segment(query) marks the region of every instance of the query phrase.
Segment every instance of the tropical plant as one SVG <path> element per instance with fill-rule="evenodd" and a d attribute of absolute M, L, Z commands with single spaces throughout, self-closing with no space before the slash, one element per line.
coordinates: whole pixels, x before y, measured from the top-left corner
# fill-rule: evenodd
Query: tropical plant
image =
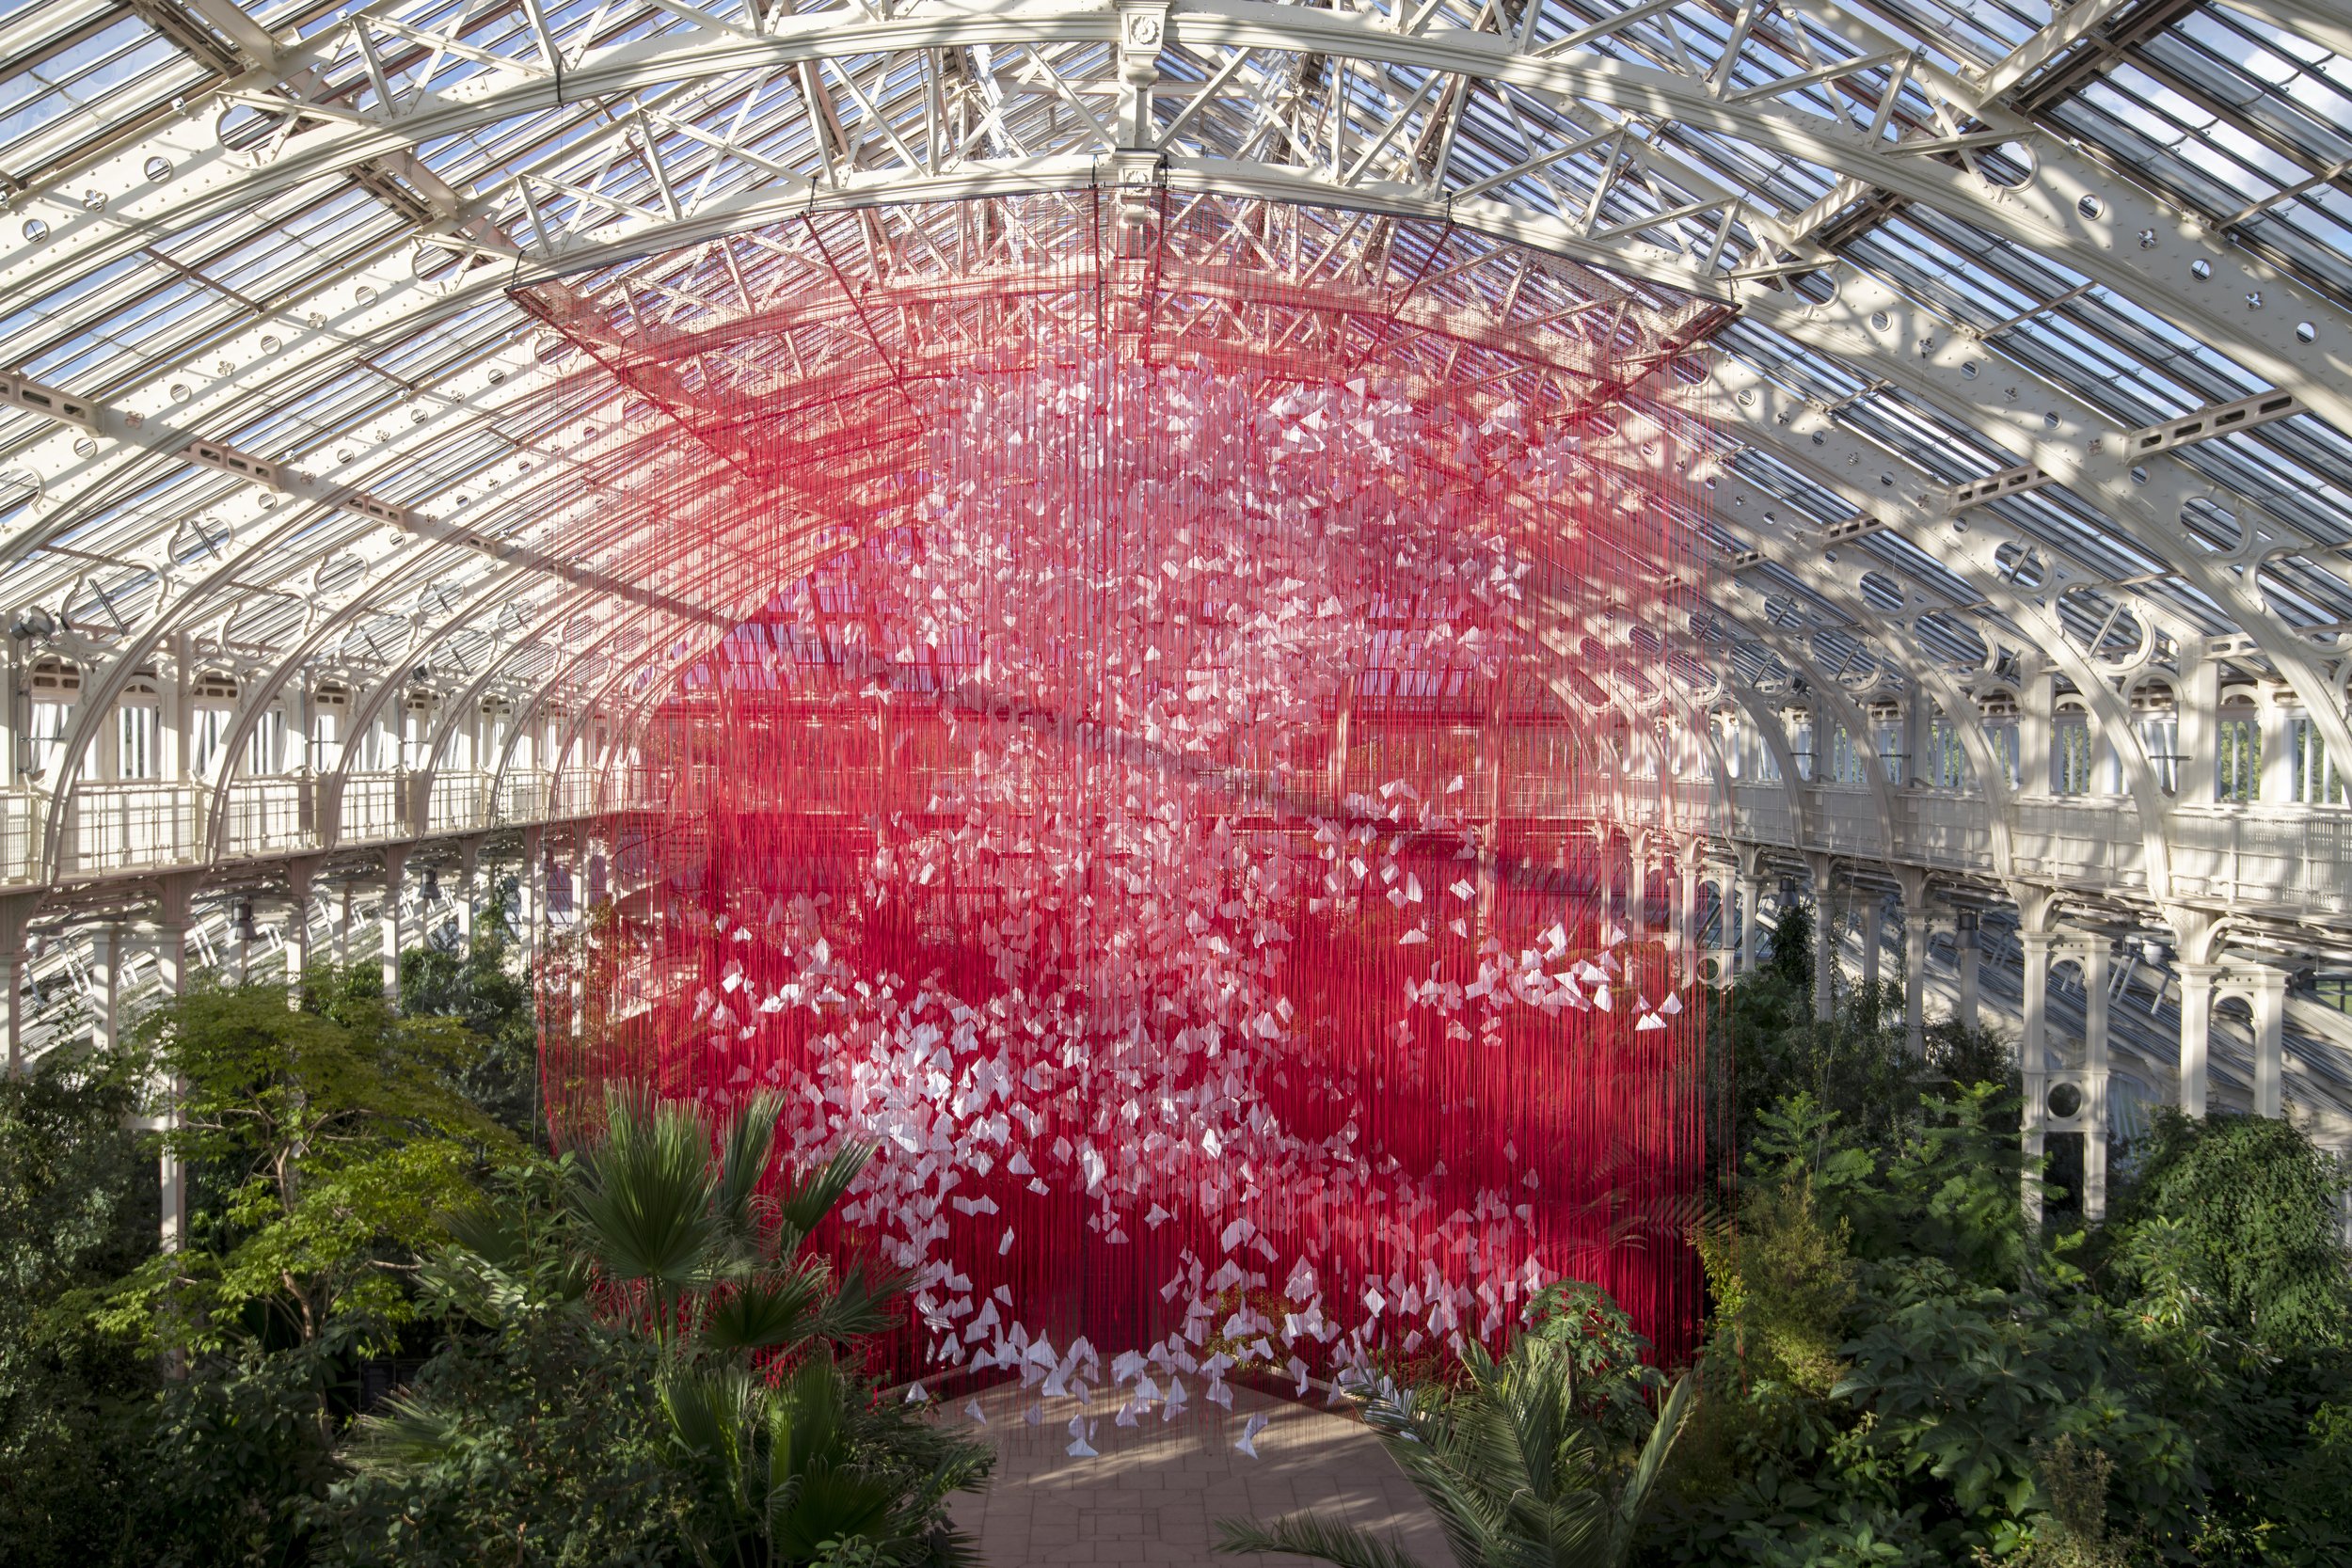
<path fill-rule="evenodd" d="M 620 1093 L 608 1098 L 603 1127 L 579 1157 L 512 1177 L 499 1195 L 449 1221 L 454 1242 L 428 1275 L 428 1286 L 454 1310 L 510 1335 L 532 1312 L 595 1313 L 651 1354 L 647 1383 L 669 1465 L 692 1499 L 679 1531 L 698 1561 L 741 1566 L 809 1562 L 850 1541 L 868 1543 L 887 1564 L 967 1561 L 971 1546 L 946 1525 L 945 1497 L 985 1473 L 988 1452 L 878 1409 L 835 1362 L 838 1347 L 887 1327 L 907 1276 L 861 1262 L 838 1272 L 807 1243 L 871 1157 L 871 1147 L 847 1146 L 821 1165 L 787 1174 L 768 1193 L 782 1101 L 765 1093 L 747 1100 L 717 1132 L 691 1106 Z M 381 1480 L 405 1484 L 459 1466 L 463 1453 L 485 1441 L 465 1391 L 443 1381 L 398 1398 L 364 1423 L 360 1462 Z"/>
<path fill-rule="evenodd" d="M 2133 1150 L 2137 1167 L 2114 1214 L 2120 1236 L 2151 1217 L 2173 1216 L 2182 1283 L 2229 1318 L 2248 1324 L 2251 1339 L 2274 1354 L 2352 1343 L 2352 1291 L 2346 1288 L 2347 1252 L 2342 1238 L 2342 1204 L 2352 1172 L 2315 1147 L 2308 1135 L 2283 1118 L 2225 1115 L 2194 1119 L 2168 1107 L 2157 1114 L 2150 1138 Z"/>
<path fill-rule="evenodd" d="M 1640 1519 L 1690 1411 L 1692 1385 L 1688 1375 L 1675 1382 L 1652 1418 L 1638 1395 L 1658 1382 L 1616 1351 L 1629 1342 L 1611 1334 L 1623 1316 L 1595 1287 L 1574 1285 L 1547 1293 L 1549 1309 L 1497 1359 L 1472 1340 L 1462 1346 L 1462 1383 L 1377 1393 L 1363 1406 L 1363 1418 L 1438 1518 L 1457 1568 L 1615 1568 L 1629 1560 Z M 1420 1568 L 1400 1544 L 1327 1516 L 1302 1513 L 1263 1525 L 1236 1519 L 1220 1520 L 1218 1551 L 1239 1554 L 1287 1552 L 1351 1568 Z"/>
<path fill-rule="evenodd" d="M 690 1560 L 687 1540 L 698 1522 L 699 1500 L 669 1441 L 660 1397 L 661 1353 L 642 1336 L 598 1321 L 586 1306 L 583 1277 L 547 1249 L 539 1268 L 509 1259 L 497 1307 L 478 1297 L 474 1305 L 497 1316 L 488 1332 L 453 1332 L 376 1417 L 362 1418 L 342 1456 L 347 1467 L 312 1515 L 314 1555 L 329 1568 L 478 1568 L 485 1543 L 498 1543 L 497 1561 L 521 1568 L 648 1568 Z"/>
<path fill-rule="evenodd" d="M 1699 1239 L 1713 1305 L 1701 1399 L 1646 1546 L 1655 1561 L 1763 1568 L 2008 1561 L 2035 1565 L 2193 1560 L 2201 1564 L 2333 1564 L 2352 1557 L 2352 1350 L 2345 1345 L 2346 1263 L 2336 1231 L 2344 1173 L 2289 1121 L 2160 1117 L 2154 1137 L 2119 1162 L 2108 1220 L 2087 1234 L 2025 1221 L 2011 1069 L 1964 1037 L 1931 1042 L 1932 1060 L 1911 1070 L 1882 1070 L 1899 1039 L 1860 990 L 1824 1024 L 1790 975 L 1765 973 L 1724 1015 L 1744 1080 L 1736 1132 L 1741 1182 Z M 1860 1071 L 1836 1066 L 1860 1041 Z"/>
<path fill-rule="evenodd" d="M 1911 1050 L 1899 981 L 1851 986 L 1833 975 L 1833 1014 L 1825 1019 L 1815 1016 L 1812 951 L 1814 911 L 1800 903 L 1784 911 L 1762 962 L 1737 985 L 1712 994 L 1707 1037 L 1711 1065 L 1707 1085 L 1712 1112 L 1730 1132 L 1730 1152 L 1748 1152 L 1765 1113 L 1804 1094 L 1864 1143 L 1895 1144 L 1915 1125 L 1922 1096 L 1979 1084 L 2014 1082 L 2008 1045 L 1996 1032 L 1939 1020 L 1923 1028 L 1920 1053 Z"/>

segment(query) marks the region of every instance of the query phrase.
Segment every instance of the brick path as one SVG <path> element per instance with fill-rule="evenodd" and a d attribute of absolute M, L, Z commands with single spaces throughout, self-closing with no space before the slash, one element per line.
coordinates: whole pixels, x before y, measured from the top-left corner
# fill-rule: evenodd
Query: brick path
<path fill-rule="evenodd" d="M 1037 1398 L 1008 1384 L 978 1396 L 1000 1458 L 988 1490 L 954 1499 L 958 1524 L 976 1533 L 990 1568 L 1067 1565 L 1187 1564 L 1206 1568 L 1290 1568 L 1306 1560 L 1292 1557 L 1220 1557 L 1210 1551 L 1216 1519 L 1226 1516 L 1271 1517 L 1306 1508 L 1332 1513 L 1376 1532 L 1393 1531 L 1426 1568 L 1449 1568 L 1452 1560 L 1436 1521 L 1370 1433 L 1347 1416 L 1237 1388 L 1232 1414 L 1197 1404 L 1169 1422 L 1149 1415 L 1134 1429 L 1114 1426 L 1119 1400 L 1099 1393 L 1092 1401 L 1094 1459 L 1068 1457 L 1073 1401 L 1048 1400 L 1041 1425 L 1028 1426 L 1022 1418 Z M 1253 1460 L 1231 1447 L 1255 1411 L 1269 1416 Z M 961 1397 L 943 1405 L 942 1418 L 970 1427 Z"/>

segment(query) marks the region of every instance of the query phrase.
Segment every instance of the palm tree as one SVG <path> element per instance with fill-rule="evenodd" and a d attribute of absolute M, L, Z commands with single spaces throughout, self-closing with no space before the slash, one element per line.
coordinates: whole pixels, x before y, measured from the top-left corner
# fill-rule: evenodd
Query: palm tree
<path fill-rule="evenodd" d="M 1366 1404 L 1363 1417 L 1440 1522 L 1457 1568 L 1617 1568 L 1628 1560 L 1636 1525 L 1687 1416 L 1692 1382 L 1687 1375 L 1676 1382 L 1628 1467 L 1612 1464 L 1597 1424 L 1584 1414 L 1588 1392 L 1574 1349 L 1543 1335 L 1521 1335 L 1498 1362 L 1473 1341 L 1463 1351 L 1468 1386 L 1423 1399 L 1411 1390 L 1380 1394 Z M 1302 1513 L 1264 1525 L 1236 1519 L 1220 1520 L 1219 1551 L 1241 1554 L 1287 1552 L 1351 1568 L 1422 1568 L 1399 1544 L 1327 1517 Z"/>
<path fill-rule="evenodd" d="M 826 1259 L 803 1252 L 811 1233 L 845 1195 L 874 1152 L 871 1145 L 845 1145 L 826 1164 L 793 1174 L 771 1199 L 758 1191 L 772 1163 L 775 1129 L 785 1105 L 780 1096 L 762 1092 L 741 1103 L 721 1132 L 715 1160 L 709 1127 L 693 1107 L 615 1093 L 608 1096 L 606 1128 L 584 1154 L 571 1205 L 608 1305 L 663 1346 L 690 1359 L 695 1352 L 794 1353 L 815 1342 L 836 1344 L 890 1327 L 889 1303 L 911 1283 L 908 1275 L 859 1266 L 837 1279 Z"/>
<path fill-rule="evenodd" d="M 558 1202 L 491 1204 L 449 1221 L 455 1246 L 437 1271 L 450 1298 L 492 1323 L 521 1303 L 590 1303 L 660 1349 L 659 1396 L 675 1465 L 694 1481 L 704 1524 L 688 1544 L 703 1564 L 751 1568 L 812 1561 L 835 1542 L 866 1541 L 886 1563 L 951 1564 L 972 1560 L 972 1543 L 940 1525 L 941 1500 L 986 1474 L 989 1451 L 889 1411 L 866 1411 L 834 1358 L 837 1346 L 891 1326 L 890 1304 L 909 1286 L 909 1275 L 859 1263 L 842 1275 L 805 1245 L 871 1158 L 872 1146 L 847 1145 L 824 1164 L 790 1173 L 771 1196 L 760 1191 L 772 1164 L 782 1099 L 762 1093 L 742 1103 L 714 1137 L 693 1107 L 612 1093 L 602 1131 L 560 1178 Z M 376 1464 L 430 1464 L 463 1441 L 461 1417 L 398 1398 L 369 1422 L 369 1457 Z"/>

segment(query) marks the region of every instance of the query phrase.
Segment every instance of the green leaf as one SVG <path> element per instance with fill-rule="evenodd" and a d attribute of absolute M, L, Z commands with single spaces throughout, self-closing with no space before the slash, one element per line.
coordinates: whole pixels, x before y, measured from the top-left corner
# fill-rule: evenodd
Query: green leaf
<path fill-rule="evenodd" d="M 790 1347 L 806 1341 L 823 1323 L 819 1305 L 826 1282 L 819 1272 L 806 1270 L 781 1277 L 746 1284 L 727 1292 L 707 1314 L 701 1333 L 704 1345 L 718 1351 L 750 1351 Z"/>
<path fill-rule="evenodd" d="M 844 1275 L 817 1316 L 811 1334 L 838 1343 L 890 1329 L 898 1321 L 892 1304 L 911 1287 L 914 1275 L 905 1271 L 876 1268 L 862 1259 Z"/>
<path fill-rule="evenodd" d="M 681 1292 L 704 1288 L 716 1276 L 722 1236 L 712 1211 L 715 1182 L 704 1124 L 688 1110 L 675 1105 L 652 1105 L 616 1093 L 609 1101 L 605 1135 L 585 1159 L 576 1207 L 601 1264 L 617 1280 L 644 1280 L 667 1291 Z"/>
<path fill-rule="evenodd" d="M 1282 1516 L 1267 1527 L 1234 1518 L 1218 1519 L 1216 1551 L 1232 1555 L 1287 1553 L 1351 1568 L 1423 1568 L 1393 1536 L 1384 1540 L 1359 1528 L 1310 1513 Z"/>
<path fill-rule="evenodd" d="M 797 1237 L 808 1236 L 847 1193 L 876 1150 L 872 1144 L 848 1143 L 843 1145 L 824 1165 L 812 1172 L 798 1173 L 781 1195 L 779 1206 L 784 1221 Z"/>
<path fill-rule="evenodd" d="M 755 1193 L 772 1160 L 776 1129 L 786 1108 L 782 1095 L 763 1090 L 739 1102 L 723 1131 L 713 1196 L 718 1222 L 735 1244 L 748 1255 L 756 1243 Z"/>

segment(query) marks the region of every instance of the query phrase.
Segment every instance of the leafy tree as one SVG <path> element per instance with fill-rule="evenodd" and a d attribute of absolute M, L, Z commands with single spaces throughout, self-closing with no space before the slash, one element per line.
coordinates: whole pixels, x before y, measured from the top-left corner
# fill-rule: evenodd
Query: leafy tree
<path fill-rule="evenodd" d="M 1715 1304 L 1713 1354 L 1719 1367 L 1738 1366 L 1752 1393 L 1758 1379 L 1812 1399 L 1825 1396 L 1843 1370 L 1838 1355 L 1844 1320 L 1856 1294 L 1850 1222 L 1825 1223 L 1815 1196 L 1811 1172 L 1794 1172 L 1772 1178 L 1756 1186 L 1741 1208 L 1740 1224 L 1721 1223 L 1702 1228 L 1697 1240 Z"/>
<path fill-rule="evenodd" d="M 540 1119 L 537 1029 L 533 994 L 529 978 L 512 972 L 512 948 L 501 925 L 491 927 L 460 952 L 424 946 L 403 953 L 400 967 L 400 1010 L 410 1018 L 450 1018 L 461 1023 L 480 1044 L 456 1073 L 452 1086 L 508 1131 L 527 1139 L 545 1141 Z"/>
<path fill-rule="evenodd" d="M 304 1563 L 310 1551 L 307 1506 L 326 1490 L 334 1473 L 326 1435 L 328 1401 L 340 1362 L 318 1343 L 273 1352 L 248 1339 L 194 1359 L 183 1376 L 167 1379 L 141 1449 L 135 1451 L 142 1485 L 129 1513 L 123 1562 L 167 1568 L 256 1568 Z"/>
<path fill-rule="evenodd" d="M 2163 1117 L 2151 1143 L 2122 1165 L 2109 1220 L 2087 1236 L 2028 1227 L 2021 1209 L 2015 1081 L 1994 1037 L 1931 1032 L 1926 1063 L 1904 1059 L 1887 996 L 1850 990 L 1828 1024 L 1810 1018 L 1809 976 L 1792 943 L 1716 1017 L 1741 1077 L 1733 1124 L 1741 1180 L 1699 1241 L 1713 1303 L 1699 1405 L 1648 1550 L 1656 1560 L 1717 1564 L 1939 1564 L 1993 1559 L 2038 1568 L 2106 1568 L 2156 1560 L 2313 1565 L 2352 1560 L 2352 1357 L 2346 1349 L 2347 1266 L 2335 1231 L 2344 1174 L 2288 1122 Z"/>
<path fill-rule="evenodd" d="M 155 1248 L 158 1227 L 155 1166 L 125 1124 L 136 1102 L 135 1082 L 118 1061 L 62 1047 L 39 1058 L 27 1073 L 0 1078 L 0 1535 L 9 1561 L 32 1568 L 105 1561 L 121 1543 L 124 1520 L 144 1480 L 139 1461 L 157 1372 L 152 1362 L 131 1348 L 91 1334 L 80 1314 L 57 1307 L 126 1273 Z"/>
<path fill-rule="evenodd" d="M 1863 1143 L 1892 1145 L 1916 1123 L 1921 1096 L 1986 1082 L 2016 1085 L 2008 1048 L 1997 1033 L 1944 1020 L 1923 1029 L 1923 1055 L 1910 1052 L 1899 983 L 1836 988 L 1836 1010 L 1827 1021 L 1813 1016 L 1812 908 L 1800 903 L 1784 910 L 1768 953 L 1756 971 L 1714 998 L 1708 1025 L 1715 1125 L 1728 1127 L 1730 1152 L 1742 1156 L 1752 1146 L 1764 1113 L 1798 1095 L 1806 1095 Z"/>
<path fill-rule="evenodd" d="M 2036 1448 L 2035 1460 L 2044 1496 L 2050 1500 L 2050 1523 L 2037 1539 L 2010 1560 L 2023 1568 L 2126 1568 L 2128 1553 L 2109 1536 L 2109 1495 L 2114 1465 L 2106 1452 L 2069 1433 Z"/>
<path fill-rule="evenodd" d="M 2352 1292 L 2334 1224 L 2345 1173 L 2288 1121 L 2228 1116 L 2198 1120 L 2164 1114 L 2088 1264 L 2114 1309 L 2118 1332 L 2192 1437 L 2205 1481 L 2205 1503 L 2192 1544 L 2201 1559 L 2215 1562 L 2332 1562 L 2352 1554 L 2352 1450 L 2344 1412 L 2352 1409 L 2352 1354 L 2345 1331 Z"/>
<path fill-rule="evenodd" d="M 1641 1517 L 1689 1413 L 1693 1386 L 1688 1377 L 1674 1384 L 1653 1418 L 1645 1398 L 1661 1381 L 1638 1361 L 1639 1344 L 1623 1314 L 1597 1287 L 1565 1281 L 1540 1297 L 1528 1332 L 1518 1335 L 1498 1361 L 1472 1339 L 1463 1345 L 1464 1383 L 1376 1394 L 1362 1414 L 1442 1526 L 1457 1568 L 1610 1568 L 1629 1560 Z M 1352 1568 L 1417 1568 L 1399 1544 L 1326 1516 L 1303 1513 L 1264 1525 L 1234 1519 L 1220 1520 L 1218 1550 L 1237 1554 L 1286 1552 Z"/>
<path fill-rule="evenodd" d="M 456 1328 L 380 1416 L 362 1419 L 343 1454 L 349 1469 L 312 1512 L 318 1559 L 327 1565 L 469 1568 L 495 1543 L 500 1560 L 529 1568 L 683 1562 L 697 1504 L 666 1440 L 660 1391 L 662 1354 L 648 1338 L 598 1320 L 590 1302 L 591 1266 L 561 1235 L 569 1223 L 561 1202 L 570 1173 L 563 1163 L 544 1162 L 502 1172 L 490 1196 L 451 1223 L 461 1241 L 441 1250 L 424 1271 L 421 1287 L 442 1319 Z"/>
<path fill-rule="evenodd" d="M 2352 1291 L 2346 1289 L 2347 1254 L 2339 1230 L 2347 1174 L 2339 1163 L 2320 1152 L 2301 1131 L 2283 1119 L 2227 1115 L 2194 1119 L 2168 1107 L 2161 1110 L 2114 1217 L 2126 1234 L 2141 1220 L 2175 1215 L 2185 1281 L 2231 1320 L 2246 1323 L 2253 1340 L 2275 1352 L 2342 1346 L 2352 1340 Z"/>
<path fill-rule="evenodd" d="M 463 1203 L 485 1159 L 512 1148 L 512 1138 L 451 1086 L 472 1051 L 466 1032 L 447 1021 L 399 1019 L 378 1001 L 341 994 L 292 1009 L 282 987 L 199 988 L 148 1014 L 135 1031 L 135 1058 L 151 1065 L 151 1081 L 176 1084 L 177 1117 L 160 1141 L 189 1170 L 192 1191 L 189 1244 L 149 1260 L 112 1291 L 100 1323 L 178 1353 L 219 1354 L 244 1343 L 366 1350 L 387 1346 L 416 1312 L 408 1283 L 419 1249 L 438 1235 L 440 1214 Z"/>

